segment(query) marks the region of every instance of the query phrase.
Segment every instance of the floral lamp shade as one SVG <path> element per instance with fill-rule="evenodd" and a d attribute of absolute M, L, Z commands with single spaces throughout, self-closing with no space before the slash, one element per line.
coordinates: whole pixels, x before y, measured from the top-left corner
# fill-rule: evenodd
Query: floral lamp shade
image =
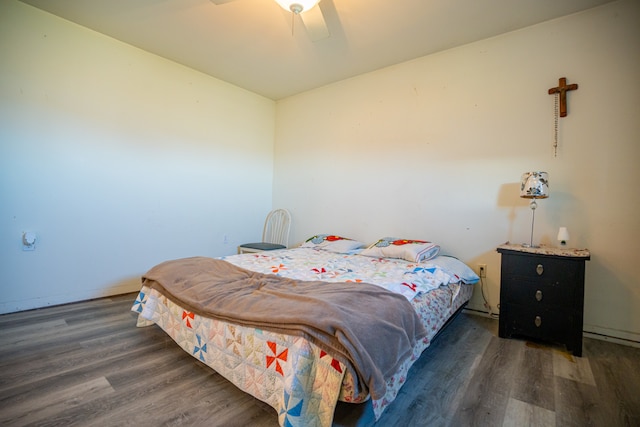
<path fill-rule="evenodd" d="M 540 199 L 549 197 L 548 172 L 543 172 L 536 171 L 532 172 L 525 172 L 522 176 L 521 181 L 520 198 Z"/>

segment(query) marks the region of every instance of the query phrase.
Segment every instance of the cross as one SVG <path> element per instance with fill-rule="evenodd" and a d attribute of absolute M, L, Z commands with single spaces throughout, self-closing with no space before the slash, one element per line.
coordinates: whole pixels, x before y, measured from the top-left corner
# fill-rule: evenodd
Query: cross
<path fill-rule="evenodd" d="M 578 84 L 566 85 L 566 79 L 567 78 L 563 77 L 559 79 L 559 86 L 557 87 L 551 88 L 548 90 L 548 94 L 559 94 L 560 98 L 560 117 L 566 117 L 567 115 L 566 92 L 569 91 L 578 89 Z"/>

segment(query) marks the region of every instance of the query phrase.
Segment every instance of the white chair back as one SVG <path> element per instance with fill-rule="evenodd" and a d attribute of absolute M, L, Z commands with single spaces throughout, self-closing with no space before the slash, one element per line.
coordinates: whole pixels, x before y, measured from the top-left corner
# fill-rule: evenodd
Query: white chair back
<path fill-rule="evenodd" d="M 267 243 L 280 244 L 288 247 L 291 219 L 290 213 L 285 209 L 275 209 L 267 215 L 265 222 L 262 241 Z"/>

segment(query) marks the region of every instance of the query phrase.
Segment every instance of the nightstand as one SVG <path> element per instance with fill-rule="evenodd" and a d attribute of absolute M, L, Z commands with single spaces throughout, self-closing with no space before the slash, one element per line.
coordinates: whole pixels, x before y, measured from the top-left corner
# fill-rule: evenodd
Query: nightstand
<path fill-rule="evenodd" d="M 576 356 L 582 356 L 585 261 L 590 259 L 590 251 L 549 247 L 531 248 L 506 243 L 498 247 L 497 251 L 502 254 L 500 301 L 499 334 L 500 338 L 509 338 L 513 336 L 522 336 L 539 340 L 565 344 L 568 350 Z"/>

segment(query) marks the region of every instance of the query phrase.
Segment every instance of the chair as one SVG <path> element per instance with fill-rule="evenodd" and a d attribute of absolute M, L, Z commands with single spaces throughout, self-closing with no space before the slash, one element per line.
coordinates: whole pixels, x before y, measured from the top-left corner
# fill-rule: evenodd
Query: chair
<path fill-rule="evenodd" d="M 250 253 L 287 248 L 289 236 L 291 219 L 290 213 L 285 209 L 277 209 L 270 212 L 266 218 L 261 242 L 248 243 L 238 246 L 238 254 Z"/>

